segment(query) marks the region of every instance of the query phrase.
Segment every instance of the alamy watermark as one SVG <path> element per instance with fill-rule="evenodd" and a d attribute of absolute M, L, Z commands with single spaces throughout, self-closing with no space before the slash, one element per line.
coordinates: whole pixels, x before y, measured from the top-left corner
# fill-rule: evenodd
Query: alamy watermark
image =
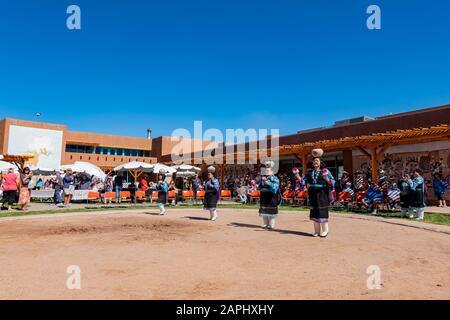
<path fill-rule="evenodd" d="M 218 164 L 254 164 L 263 163 L 266 161 L 273 161 L 274 165 L 273 170 L 275 174 L 278 171 L 279 153 L 278 149 L 279 145 L 279 129 L 263 129 L 249 128 L 245 130 L 241 128 L 233 129 L 226 129 L 224 132 L 216 128 L 209 128 L 204 130 L 202 121 L 194 121 L 194 125 L 193 132 L 185 128 L 179 128 L 173 131 L 171 135 L 171 142 L 174 143 L 171 152 L 171 160 L 175 163 L 188 163 L 199 164 L 206 163 L 207 165 Z"/>
<path fill-rule="evenodd" d="M 371 30 L 380 30 L 381 28 L 381 8 L 377 5 L 370 5 L 367 9 L 366 13 L 371 15 L 367 18 L 366 24 L 368 29 Z"/>
<path fill-rule="evenodd" d="M 77 290 L 81 289 L 81 268 L 77 265 L 71 265 L 67 267 L 66 272 L 69 275 L 66 281 L 66 285 L 67 289 L 72 290 Z"/>
<path fill-rule="evenodd" d="M 69 5 L 67 8 L 66 13 L 71 15 L 69 15 L 66 20 L 66 25 L 69 30 L 80 30 L 81 28 L 81 8 L 77 5 Z"/>
<path fill-rule="evenodd" d="M 370 290 L 379 290 L 382 288 L 381 281 L 381 270 L 379 266 L 377 265 L 371 265 L 367 267 L 366 273 L 370 275 L 369 276 L 366 281 L 367 287 Z"/>

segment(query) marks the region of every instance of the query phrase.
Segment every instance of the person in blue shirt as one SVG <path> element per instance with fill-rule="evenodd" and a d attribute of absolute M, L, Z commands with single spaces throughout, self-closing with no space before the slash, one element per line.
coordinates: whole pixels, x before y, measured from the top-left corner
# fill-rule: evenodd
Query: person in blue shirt
<path fill-rule="evenodd" d="M 435 195 L 439 203 L 438 206 L 441 207 L 447 207 L 446 202 L 444 198 L 445 193 L 445 189 L 441 174 L 437 172 L 432 176 L 434 177 L 433 182 L 433 186 Z"/>
<path fill-rule="evenodd" d="M 365 199 L 363 199 L 363 205 L 367 208 L 369 209 L 372 214 L 376 215 L 378 210 L 378 206 L 382 203 L 383 199 L 383 194 L 382 190 L 379 186 L 375 181 L 372 181 L 367 191 L 367 194 Z"/>
<path fill-rule="evenodd" d="M 280 187 L 280 182 L 278 178 L 274 175 L 273 169 L 274 165 L 275 165 L 273 161 L 267 161 L 261 168 L 262 177 L 258 184 L 257 188 L 260 192 L 260 204 L 259 215 L 263 220 L 263 228 L 274 229 L 276 220 L 278 213 L 278 206 L 280 202 L 280 197 L 281 197 L 279 189 Z"/>
<path fill-rule="evenodd" d="M 166 177 L 165 172 L 163 169 L 159 172 L 158 181 L 156 185 L 156 190 L 158 191 L 158 195 L 157 204 L 159 208 L 160 212 L 159 213 L 160 215 L 164 215 L 166 211 L 166 210 L 164 206 L 167 202 L 167 198 L 168 186 L 167 182 L 165 181 Z"/>
<path fill-rule="evenodd" d="M 425 184 L 424 179 L 422 176 L 422 170 L 418 168 L 413 171 L 413 176 L 411 179 L 408 175 L 406 178 L 406 181 L 409 185 L 411 197 L 410 200 L 410 210 L 414 213 L 417 220 L 424 220 L 425 204 Z"/>
<path fill-rule="evenodd" d="M 75 189 L 75 177 L 71 168 L 67 169 L 63 178 L 64 199 L 64 206 L 69 207 L 72 205 L 70 203 Z"/>
<path fill-rule="evenodd" d="M 209 210 L 210 214 L 210 220 L 214 222 L 217 218 L 217 209 L 216 209 L 218 201 L 220 197 L 220 187 L 218 179 L 215 178 L 214 174 L 216 170 L 214 166 L 210 166 L 207 168 L 208 174 L 208 179 L 205 183 L 204 188 L 205 192 L 204 205 L 204 210 Z"/>

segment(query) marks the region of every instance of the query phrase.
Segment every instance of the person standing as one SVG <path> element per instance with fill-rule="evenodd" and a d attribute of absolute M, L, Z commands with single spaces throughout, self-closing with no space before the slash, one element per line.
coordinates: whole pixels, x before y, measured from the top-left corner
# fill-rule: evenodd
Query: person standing
<path fill-rule="evenodd" d="M 148 179 L 146 175 L 142 177 L 139 182 L 139 189 L 144 192 L 145 198 L 145 199 L 149 197 L 148 192 L 148 183 L 147 179 Z"/>
<path fill-rule="evenodd" d="M 258 189 L 260 192 L 260 202 L 259 215 L 263 220 L 263 228 L 271 229 L 275 229 L 275 223 L 278 213 L 278 206 L 280 203 L 281 196 L 280 191 L 280 183 L 279 179 L 275 176 L 273 171 L 274 163 L 273 161 L 267 161 L 261 168 L 261 174 L 262 176 L 258 185 Z"/>
<path fill-rule="evenodd" d="M 217 178 L 215 178 L 214 174 L 216 170 L 214 166 L 210 166 L 207 168 L 208 174 L 208 179 L 205 183 L 204 190 L 205 188 L 204 209 L 209 210 L 210 214 L 210 220 L 214 222 L 217 218 L 217 204 L 220 197 L 220 187 L 219 182 Z"/>
<path fill-rule="evenodd" d="M 116 176 L 114 179 L 114 186 L 116 194 L 116 202 L 118 205 L 121 201 L 121 192 L 123 188 L 123 183 L 124 177 L 120 175 L 116 175 Z"/>
<path fill-rule="evenodd" d="M 422 169 L 416 168 L 413 172 L 413 176 L 411 179 L 408 175 L 406 181 L 409 185 L 410 190 L 411 194 L 410 204 L 410 208 L 415 214 L 417 220 L 424 220 L 425 206 L 425 186 L 424 179 L 422 176 Z"/>
<path fill-rule="evenodd" d="M 110 173 L 109 172 L 105 178 L 104 184 L 105 192 L 111 192 L 113 191 L 114 183 L 113 179 Z"/>
<path fill-rule="evenodd" d="M 409 183 L 406 181 L 410 178 L 406 175 L 405 174 L 397 183 L 398 188 L 400 191 L 400 201 L 401 213 L 401 217 L 404 218 L 407 216 L 410 209 L 410 197 L 411 199 Z"/>
<path fill-rule="evenodd" d="M 191 189 L 193 193 L 193 201 L 196 205 L 197 201 L 197 191 L 201 190 L 202 182 L 199 177 L 197 173 L 196 173 L 191 181 Z"/>
<path fill-rule="evenodd" d="M 158 195 L 157 204 L 159 208 L 160 212 L 159 213 L 160 215 L 164 215 L 166 211 L 165 207 L 164 206 L 167 202 L 168 183 L 165 181 L 166 177 L 165 172 L 164 170 L 160 170 L 158 178 L 158 181 L 156 185 L 156 190 L 158 191 Z"/>
<path fill-rule="evenodd" d="M 21 210 L 26 210 L 26 206 L 30 203 L 30 190 L 29 186 L 32 178 L 32 173 L 29 167 L 25 167 L 23 171 L 20 175 L 20 184 L 19 203 L 20 207 L 21 205 Z"/>
<path fill-rule="evenodd" d="M 54 201 L 57 206 L 60 206 L 64 202 L 63 198 L 64 186 L 63 179 L 60 172 L 58 171 L 57 170 L 55 178 L 52 179 L 53 186 L 55 191 L 54 197 Z"/>
<path fill-rule="evenodd" d="M 11 210 L 12 206 L 13 205 L 15 201 L 18 188 L 19 181 L 19 177 L 15 174 L 14 175 L 13 169 L 9 169 L 7 174 L 3 176 L 3 184 L 2 182 L 3 190 L 3 202 L 2 209 L 4 208 L 7 210 Z M 5 207 L 5 203 L 7 203 L 7 207 Z"/>
<path fill-rule="evenodd" d="M 67 169 L 63 178 L 63 185 L 65 197 L 64 198 L 64 206 L 69 207 L 71 206 L 70 202 L 71 202 L 75 189 L 75 177 L 73 172 L 71 168 Z"/>
<path fill-rule="evenodd" d="M 439 172 L 435 172 L 433 176 L 434 176 L 433 182 L 434 192 L 436 197 L 438 201 L 438 206 L 441 207 L 447 207 L 446 202 L 444 197 L 445 193 L 445 189 L 441 174 Z"/>
<path fill-rule="evenodd" d="M 308 171 L 304 179 L 308 187 L 308 196 L 311 209 L 310 210 L 310 220 L 312 220 L 314 225 L 314 237 L 320 236 L 321 237 L 326 237 L 329 232 L 329 228 L 328 224 L 329 218 L 330 192 L 332 190 L 334 182 L 334 178 L 326 167 L 321 158 L 323 154 L 323 149 L 315 149 L 312 151 L 313 159 L 313 169 Z"/>

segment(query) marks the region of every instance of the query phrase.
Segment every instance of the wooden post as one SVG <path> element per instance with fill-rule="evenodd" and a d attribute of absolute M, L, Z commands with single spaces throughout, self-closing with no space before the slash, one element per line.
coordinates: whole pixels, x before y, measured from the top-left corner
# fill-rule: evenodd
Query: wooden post
<path fill-rule="evenodd" d="M 217 165 L 219 166 L 220 172 L 220 189 L 223 190 L 224 182 L 224 166 L 226 165 L 222 164 Z"/>
<path fill-rule="evenodd" d="M 306 154 L 302 154 L 302 172 L 303 170 L 302 174 L 305 175 L 307 172 L 308 155 Z"/>
<path fill-rule="evenodd" d="M 377 147 L 375 147 L 371 149 L 371 162 L 372 174 L 372 178 L 375 183 L 378 183 L 378 166 Z"/>

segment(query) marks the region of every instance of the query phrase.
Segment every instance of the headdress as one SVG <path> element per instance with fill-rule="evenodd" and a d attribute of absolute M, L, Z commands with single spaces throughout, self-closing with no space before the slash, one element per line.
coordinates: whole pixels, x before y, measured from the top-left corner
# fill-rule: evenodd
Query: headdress
<path fill-rule="evenodd" d="M 208 173 L 210 173 L 214 174 L 216 170 L 217 169 L 213 166 L 209 166 L 207 169 Z"/>
<path fill-rule="evenodd" d="M 313 149 L 311 152 L 312 156 L 315 158 L 321 158 L 324 153 L 323 149 L 317 148 L 318 149 Z"/>

